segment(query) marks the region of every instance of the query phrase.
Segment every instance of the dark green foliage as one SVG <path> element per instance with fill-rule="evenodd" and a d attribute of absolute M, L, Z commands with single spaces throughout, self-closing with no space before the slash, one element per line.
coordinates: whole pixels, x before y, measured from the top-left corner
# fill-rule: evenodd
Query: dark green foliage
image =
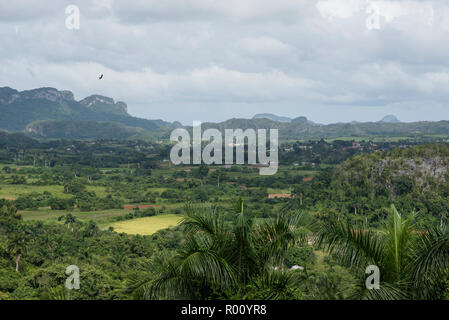
<path fill-rule="evenodd" d="M 278 215 L 275 220 L 256 225 L 254 217 L 246 213 L 241 199 L 230 216 L 230 223 L 226 223 L 223 215 L 210 208 L 195 208 L 188 205 L 185 210 L 186 215 L 182 224 L 186 234 L 185 244 L 174 254 L 163 254 L 151 263 L 148 276 L 142 279 L 133 278 L 130 285 L 136 296 L 142 298 L 193 298 L 198 299 L 217 298 L 290 299 L 296 297 L 295 282 L 295 273 L 283 269 L 282 264 L 288 248 L 306 239 L 307 234 L 300 215 Z"/>
<path fill-rule="evenodd" d="M 363 226 L 357 227 L 346 222 L 333 219 L 324 223 L 320 228 L 316 237 L 316 244 L 325 248 L 336 256 L 342 264 L 352 268 L 355 276 L 359 278 L 359 297 L 370 299 L 444 299 L 448 276 L 447 269 L 449 262 L 448 248 L 449 244 L 448 227 L 434 228 L 428 226 L 423 230 L 415 230 L 413 215 L 405 218 L 400 215 L 393 205 L 389 217 L 381 230 L 371 230 Z M 363 282 L 366 278 L 365 269 L 371 265 L 377 266 L 380 271 L 381 281 L 379 290 L 368 290 Z"/>
<path fill-rule="evenodd" d="M 62 224 L 23 223 L 14 212 L 14 208 L 9 203 L 3 203 L 0 212 L 0 290 L 2 298 L 21 299 L 124 299 L 129 298 L 124 289 L 124 273 L 140 274 L 133 269 L 137 264 L 144 263 L 153 254 L 154 244 L 150 237 L 120 235 L 109 231 L 101 231 L 94 222 L 82 223 L 70 214 L 61 217 Z M 69 294 L 63 286 L 67 277 L 65 270 L 70 265 L 77 265 L 80 270 L 80 290 L 72 290 Z M 14 271 L 18 255 L 20 257 L 18 271 Z"/>

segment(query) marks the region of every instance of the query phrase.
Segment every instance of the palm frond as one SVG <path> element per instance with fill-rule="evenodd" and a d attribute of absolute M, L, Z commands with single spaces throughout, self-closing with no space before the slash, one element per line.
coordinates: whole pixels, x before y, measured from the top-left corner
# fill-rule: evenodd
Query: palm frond
<path fill-rule="evenodd" d="M 344 265 L 351 267 L 365 267 L 371 264 L 377 265 L 380 269 L 384 260 L 384 244 L 379 234 L 373 231 L 364 229 L 357 229 L 343 221 L 330 220 L 324 223 L 314 237 L 314 243 L 319 247 L 324 247 L 329 253 L 338 253 L 337 256 Z"/>
<path fill-rule="evenodd" d="M 386 282 L 381 282 L 379 288 L 380 289 L 373 289 L 371 290 L 365 289 L 366 294 L 364 298 L 367 300 L 405 300 L 410 298 L 409 293 L 403 289 L 407 287 L 398 283 L 393 284 Z"/>
<path fill-rule="evenodd" d="M 444 287 L 447 283 L 449 263 L 449 229 L 446 225 L 442 227 L 438 227 L 428 228 L 421 233 L 413 254 L 413 278 L 414 286 L 423 294 L 429 298 L 442 298 L 435 292 L 441 292 L 441 290 L 437 290 L 441 285 Z"/>
<path fill-rule="evenodd" d="M 392 205 L 390 210 L 391 214 L 387 220 L 386 224 L 387 228 L 385 235 L 385 239 L 387 254 L 392 258 L 387 260 L 390 268 L 396 275 L 396 281 L 404 275 L 406 270 L 404 270 L 410 266 L 410 260 L 412 252 L 412 241 L 413 233 L 412 222 L 413 216 L 405 219 L 399 214 L 394 205 Z"/>
<path fill-rule="evenodd" d="M 226 288 L 230 288 L 236 283 L 234 272 L 226 260 L 216 255 L 213 251 L 198 251 L 191 254 L 182 261 L 179 272 L 182 278 L 191 279 L 202 279 L 203 282 L 208 285 L 220 286 Z"/>
<path fill-rule="evenodd" d="M 224 230 L 224 222 L 223 217 L 216 212 L 215 208 L 211 207 L 205 207 L 203 206 L 199 207 L 190 205 L 192 204 L 187 204 L 184 209 L 184 216 L 181 220 L 181 226 L 183 226 L 188 234 L 193 234 L 197 232 L 204 232 L 216 236 L 223 234 Z"/>
<path fill-rule="evenodd" d="M 274 270 L 273 268 L 269 268 L 263 273 L 258 277 L 254 279 L 250 286 L 254 289 L 249 293 L 252 295 L 256 295 L 255 299 L 268 300 L 284 300 L 289 298 L 289 289 L 296 285 L 298 280 L 295 273 L 289 270 L 282 269 Z"/>
<path fill-rule="evenodd" d="M 154 257 L 152 261 L 147 265 L 148 271 L 145 277 L 131 276 L 128 280 L 127 291 L 132 291 L 134 299 L 154 300 L 157 299 L 180 299 L 193 297 L 193 292 L 192 279 L 185 279 L 180 275 L 179 268 L 179 263 L 175 257 L 168 256 L 165 254 L 161 254 Z"/>

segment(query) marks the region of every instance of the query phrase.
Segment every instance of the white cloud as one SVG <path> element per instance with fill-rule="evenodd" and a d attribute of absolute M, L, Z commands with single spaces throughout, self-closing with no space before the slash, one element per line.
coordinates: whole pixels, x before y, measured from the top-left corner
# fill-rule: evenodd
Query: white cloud
<path fill-rule="evenodd" d="M 322 16 L 330 20 L 338 18 L 339 19 L 346 19 L 351 18 L 358 14 L 366 17 L 369 15 L 374 13 L 385 19 L 385 22 L 390 23 L 399 18 L 409 16 L 422 23 L 432 25 L 434 18 L 434 12 L 433 3 L 428 1 L 409 1 L 387 0 L 380 1 L 374 0 L 320 0 L 316 5 L 317 8 Z"/>
<path fill-rule="evenodd" d="M 410 16 L 416 19 L 425 24 L 431 25 L 433 23 L 434 15 L 434 11 L 433 6 L 431 2 L 421 1 L 372 1 L 369 5 L 378 8 L 379 15 L 385 18 L 386 22 L 392 22 L 396 19 L 401 17 Z"/>
<path fill-rule="evenodd" d="M 355 14 L 361 12 L 362 8 L 367 5 L 368 0 L 325 0 L 323 1 L 318 1 L 316 6 L 322 16 L 328 19 L 338 18 L 343 19 L 350 18 Z"/>
<path fill-rule="evenodd" d="M 78 99 L 97 92 L 128 103 L 131 112 L 140 116 L 189 121 L 195 116 L 204 121 L 224 119 L 231 116 L 250 116 L 256 112 L 273 112 L 295 117 L 304 114 L 317 121 L 335 121 L 363 119 L 369 116 L 379 118 L 390 106 L 401 117 L 436 117 L 449 118 L 449 110 L 442 107 L 448 103 L 449 45 L 447 38 L 449 15 L 449 4 L 437 1 L 370 1 L 379 6 L 381 29 L 374 31 L 365 29 L 369 0 L 279 0 L 232 0 L 228 1 L 190 0 L 142 1 L 85 0 L 76 2 L 81 12 L 81 29 L 73 32 L 65 28 L 65 6 L 72 1 L 65 0 L 52 5 L 46 0 L 26 2 L 0 2 L 0 39 L 0 85 L 24 90 L 35 87 L 50 86 L 73 91 Z M 407 105 L 413 106 L 413 112 L 407 114 Z M 102 81 L 97 80 L 100 73 L 106 75 Z M 428 110 L 438 110 L 435 115 Z"/>
<path fill-rule="evenodd" d="M 170 20 L 182 21 L 191 20 L 207 20 L 221 18 L 229 18 L 239 20 L 266 19 L 289 19 L 300 14 L 300 9 L 309 1 L 305 0 L 279 0 L 275 1 L 267 0 L 232 0 L 222 1 L 200 0 L 186 0 L 182 1 L 174 0 L 135 0 L 131 2 L 115 1 L 112 6 L 117 16 L 118 17 L 130 23 L 139 23 L 150 20 L 161 20 L 165 21 Z"/>

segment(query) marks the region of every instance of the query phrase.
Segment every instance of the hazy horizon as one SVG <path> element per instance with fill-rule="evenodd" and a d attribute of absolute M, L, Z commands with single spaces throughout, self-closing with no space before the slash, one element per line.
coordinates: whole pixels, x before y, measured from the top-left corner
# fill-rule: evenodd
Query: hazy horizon
<path fill-rule="evenodd" d="M 402 123 L 407 123 L 423 121 L 429 121 L 433 122 L 442 121 L 449 121 L 448 119 L 425 120 L 427 119 L 406 121 L 394 114 L 389 114 L 379 115 L 378 118 L 370 118 L 368 117 L 363 120 L 357 119 L 343 119 L 338 121 L 332 122 L 321 122 L 307 116 L 303 114 L 295 115 L 291 115 L 279 114 L 270 111 L 266 112 L 259 112 L 252 114 L 240 116 L 229 116 L 231 117 L 215 120 L 207 120 L 195 119 L 190 122 L 182 121 L 178 119 L 150 118 L 146 117 L 145 115 L 141 116 L 138 115 L 129 110 L 129 106 L 127 103 L 128 107 L 128 113 L 132 116 L 146 119 L 151 120 L 161 120 L 169 122 L 179 122 L 186 126 L 191 126 L 193 121 L 210 122 L 223 122 L 227 120 L 234 119 L 252 119 L 255 115 L 262 114 L 271 114 L 278 117 L 284 117 L 289 118 L 292 120 L 299 117 L 305 117 L 309 120 L 317 124 L 322 125 L 345 123 L 358 122 L 362 123 L 371 122 L 378 122 L 387 116 L 394 116 Z M 0 88 L 4 87 L 8 87 L 12 89 L 18 90 L 19 92 L 43 88 L 47 88 L 45 87 L 28 88 L 21 90 L 5 85 L 0 85 Z M 74 98 L 76 101 L 80 101 L 88 96 L 77 97 L 74 93 Z M 56 89 L 60 91 L 72 91 L 68 89 L 63 89 L 51 87 L 47 87 Z M 120 101 L 113 97 L 106 96 L 113 99 L 116 102 Z M 94 93 L 91 95 L 100 95 L 102 94 Z"/>

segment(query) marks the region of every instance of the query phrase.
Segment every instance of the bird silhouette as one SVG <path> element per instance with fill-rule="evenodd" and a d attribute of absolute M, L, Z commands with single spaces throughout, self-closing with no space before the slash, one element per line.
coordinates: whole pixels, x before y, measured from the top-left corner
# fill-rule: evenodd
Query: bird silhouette
<path fill-rule="evenodd" d="M 100 81 L 103 77 L 103 74 L 101 74 L 101 77 L 100 75 L 99 79 Z"/>

